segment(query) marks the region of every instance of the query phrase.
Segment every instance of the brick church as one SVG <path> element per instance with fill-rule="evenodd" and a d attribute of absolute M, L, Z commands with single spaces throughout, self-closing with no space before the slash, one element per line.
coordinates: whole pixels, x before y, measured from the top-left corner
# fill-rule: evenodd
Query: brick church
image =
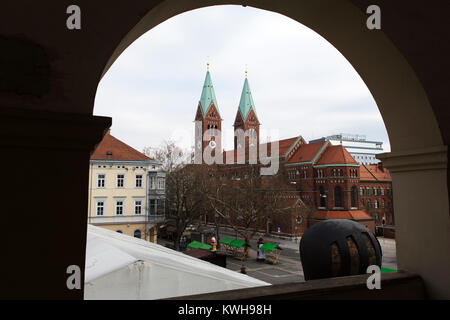
<path fill-rule="evenodd" d="M 351 219 L 365 226 L 374 233 L 377 226 L 393 225 L 392 182 L 388 171 L 380 165 L 359 165 L 346 149 L 341 145 L 333 145 L 328 141 L 308 143 L 300 136 L 277 141 L 278 147 L 279 174 L 283 175 L 289 205 L 299 209 L 293 210 L 291 220 L 282 222 L 272 221 L 269 230 L 263 231 L 279 234 L 280 236 L 293 237 L 300 236 L 309 227 L 318 222 L 329 219 Z M 195 118 L 196 128 L 196 144 L 195 149 L 197 161 L 206 159 L 205 152 L 215 158 L 217 167 L 231 179 L 244 179 L 245 168 L 248 163 L 255 163 L 254 154 L 258 155 L 261 148 L 268 149 L 274 142 L 260 144 L 260 123 L 253 100 L 248 79 L 246 75 L 234 123 L 234 150 L 222 151 L 222 121 L 209 70 L 208 69 Z M 237 157 L 244 154 L 244 159 Z M 268 157 L 272 157 L 269 149 Z"/>

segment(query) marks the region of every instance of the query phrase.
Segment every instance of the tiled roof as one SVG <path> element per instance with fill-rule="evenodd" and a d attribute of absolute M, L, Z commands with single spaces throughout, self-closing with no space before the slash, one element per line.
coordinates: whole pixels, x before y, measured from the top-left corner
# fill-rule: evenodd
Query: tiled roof
<path fill-rule="evenodd" d="M 318 165 L 337 164 L 353 164 L 357 165 L 358 164 L 346 149 L 341 145 L 333 146 L 331 145 L 327 147 L 327 148 L 322 154 L 316 164 Z"/>
<path fill-rule="evenodd" d="M 153 160 L 142 153 L 136 150 L 130 146 L 119 140 L 108 133 L 107 133 L 94 152 L 91 156 L 91 160 Z"/>
<path fill-rule="evenodd" d="M 317 210 L 312 216 L 313 219 L 350 219 L 355 220 L 370 219 L 374 219 L 364 211 L 363 210 L 345 211 L 335 211 Z"/>
<path fill-rule="evenodd" d="M 313 143 L 305 144 L 301 145 L 295 154 L 289 159 L 288 163 L 309 162 L 313 160 L 314 158 L 318 153 L 326 142 L 315 142 L 317 143 Z"/>
<path fill-rule="evenodd" d="M 284 139 L 278 141 L 279 146 L 279 154 L 280 156 L 285 154 L 289 149 L 300 137 L 294 137 L 292 138 Z M 237 151 L 236 153 L 234 149 L 232 150 L 224 151 L 224 163 L 227 156 L 228 156 L 232 159 L 235 159 L 232 161 L 236 162 L 237 156 Z M 271 146 L 272 142 L 267 142 L 269 143 L 264 143 L 260 144 L 260 149 L 265 148 L 262 150 L 266 150 L 268 156 L 271 156 Z M 249 152 L 249 149 L 245 151 Z"/>
<path fill-rule="evenodd" d="M 392 180 L 388 170 L 385 168 L 380 168 L 377 164 L 373 164 L 367 165 L 362 164 L 360 167 L 360 180 L 367 181 L 390 181 Z"/>
<path fill-rule="evenodd" d="M 294 138 L 290 138 L 281 140 L 278 141 L 279 155 L 284 155 L 299 138 L 302 138 L 300 137 L 292 137 Z M 269 143 L 264 143 L 260 145 L 260 148 L 266 148 L 268 155 L 272 154 L 271 153 L 271 146 L 272 142 L 267 142 Z"/>

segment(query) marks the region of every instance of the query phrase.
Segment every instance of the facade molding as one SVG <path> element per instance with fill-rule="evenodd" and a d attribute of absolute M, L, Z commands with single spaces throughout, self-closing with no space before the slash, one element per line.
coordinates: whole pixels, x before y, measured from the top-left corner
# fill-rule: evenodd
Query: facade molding
<path fill-rule="evenodd" d="M 386 153 L 378 154 L 376 158 L 382 161 L 384 167 L 388 168 L 391 173 L 402 172 L 408 172 L 428 170 L 445 170 L 448 166 L 448 146 L 444 145 L 427 148 Z"/>

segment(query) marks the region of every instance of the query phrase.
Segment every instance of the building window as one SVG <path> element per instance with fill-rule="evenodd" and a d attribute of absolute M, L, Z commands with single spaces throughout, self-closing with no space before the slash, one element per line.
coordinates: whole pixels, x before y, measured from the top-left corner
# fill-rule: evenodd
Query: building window
<path fill-rule="evenodd" d="M 151 215 L 153 215 L 151 214 L 156 215 L 157 208 L 156 206 L 157 204 L 155 199 L 150 199 L 149 204 L 149 214 Z"/>
<path fill-rule="evenodd" d="M 351 207 L 357 207 L 357 191 L 356 186 L 353 186 L 351 189 Z"/>
<path fill-rule="evenodd" d="M 366 189 L 367 192 L 366 193 L 369 197 L 370 195 L 370 189 L 368 186 Z"/>
<path fill-rule="evenodd" d="M 376 199 L 374 202 L 374 208 L 377 209 L 378 209 L 378 202 Z"/>
<path fill-rule="evenodd" d="M 158 178 L 158 189 L 164 189 L 165 187 L 165 179 L 163 178 Z"/>
<path fill-rule="evenodd" d="M 326 197 L 325 192 L 323 187 L 321 186 L 319 189 L 320 205 L 320 207 L 326 207 Z"/>
<path fill-rule="evenodd" d="M 141 232 L 138 228 L 138 230 L 135 230 L 134 233 L 134 237 L 139 238 L 140 240 L 141 236 Z"/>
<path fill-rule="evenodd" d="M 369 199 L 367 202 L 367 208 L 369 208 L 370 210 L 371 206 L 371 202 Z"/>
<path fill-rule="evenodd" d="M 117 200 L 116 203 L 116 215 L 123 215 L 124 208 L 124 204 L 123 200 Z"/>
<path fill-rule="evenodd" d="M 380 191 L 381 195 L 384 195 L 384 189 L 382 187 Z"/>
<path fill-rule="evenodd" d="M 105 174 L 98 174 L 97 179 L 97 187 L 100 188 L 104 188 L 105 186 Z"/>
<path fill-rule="evenodd" d="M 142 175 L 136 175 L 135 184 L 135 185 L 137 188 L 141 188 L 142 186 Z"/>
<path fill-rule="evenodd" d="M 343 207 L 342 196 L 342 191 L 341 187 L 337 186 L 336 186 L 334 190 L 335 206 L 336 207 Z"/>
<path fill-rule="evenodd" d="M 362 187 L 360 187 L 360 195 L 363 196 L 364 194 L 364 188 Z"/>
<path fill-rule="evenodd" d="M 136 215 L 140 215 L 142 212 L 142 201 L 140 200 L 135 200 L 135 202 L 134 211 Z"/>
<path fill-rule="evenodd" d="M 377 189 L 375 188 L 373 188 L 373 193 L 376 197 L 378 194 Z"/>
<path fill-rule="evenodd" d="M 382 208 L 385 208 L 385 203 L 383 199 L 381 203 L 382 203 Z"/>
<path fill-rule="evenodd" d="M 123 188 L 124 186 L 124 174 L 118 174 L 117 177 L 117 187 L 119 188 Z"/>
<path fill-rule="evenodd" d="M 104 214 L 104 201 L 97 201 L 96 210 L 97 217 L 98 216 L 103 216 Z"/>
<path fill-rule="evenodd" d="M 150 177 L 150 189 L 156 189 L 156 184 L 155 182 L 156 178 L 154 177 Z"/>

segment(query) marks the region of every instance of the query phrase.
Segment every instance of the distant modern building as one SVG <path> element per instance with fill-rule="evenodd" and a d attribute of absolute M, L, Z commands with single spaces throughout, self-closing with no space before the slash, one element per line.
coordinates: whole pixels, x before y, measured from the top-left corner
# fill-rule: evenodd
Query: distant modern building
<path fill-rule="evenodd" d="M 88 222 L 90 224 L 156 243 L 157 233 L 157 224 L 165 220 L 165 186 L 166 174 L 161 168 L 161 163 L 150 158 L 114 137 L 108 132 L 97 147 L 90 160 Z"/>
<path fill-rule="evenodd" d="M 375 164 L 379 162 L 379 161 L 375 156 L 380 153 L 384 152 L 382 146 L 383 142 L 377 141 L 367 141 L 365 135 L 360 135 L 344 134 L 340 134 L 332 135 L 309 141 L 311 143 L 329 141 L 334 145 L 343 145 L 346 149 L 359 164 Z"/>

